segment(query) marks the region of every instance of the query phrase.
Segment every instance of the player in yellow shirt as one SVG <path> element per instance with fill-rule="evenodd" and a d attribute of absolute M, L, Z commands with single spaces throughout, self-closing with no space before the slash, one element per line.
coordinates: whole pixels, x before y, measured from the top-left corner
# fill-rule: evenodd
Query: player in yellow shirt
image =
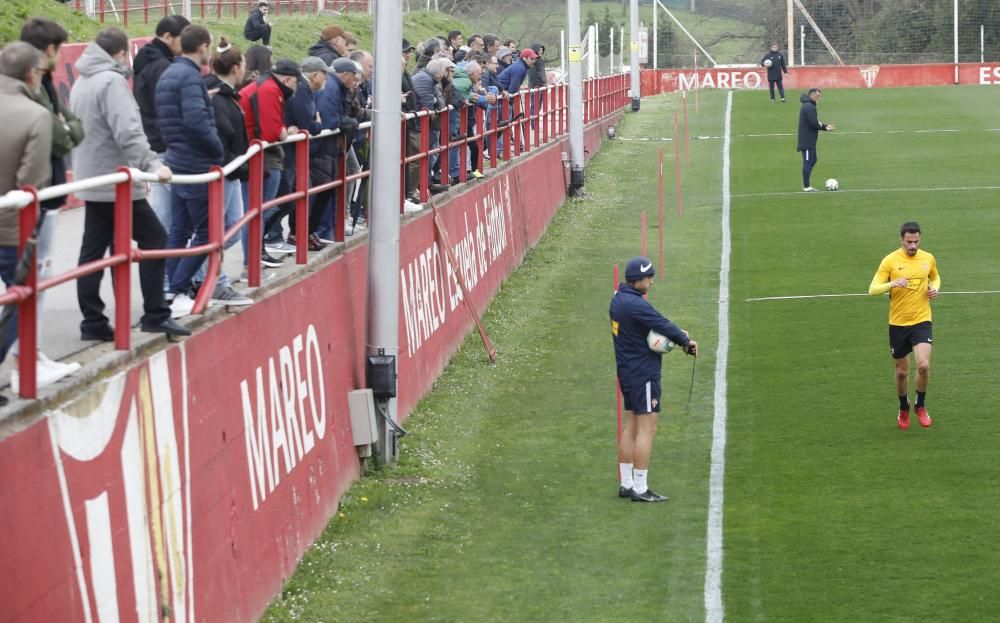
<path fill-rule="evenodd" d="M 899 402 L 899 412 L 897 423 L 900 429 L 907 430 L 910 422 L 910 406 L 908 398 L 909 353 L 913 353 L 917 368 L 915 410 L 920 424 L 925 428 L 931 426 L 932 421 L 925 407 L 925 397 L 929 380 L 932 340 L 932 315 L 930 301 L 939 296 L 940 278 L 934 256 L 920 249 L 921 230 L 917 222 L 907 222 L 900 227 L 901 248 L 887 255 L 882 261 L 869 287 L 869 295 L 880 295 L 888 292 L 890 296 L 889 317 L 889 334 L 891 354 L 895 362 L 895 380 Z"/>

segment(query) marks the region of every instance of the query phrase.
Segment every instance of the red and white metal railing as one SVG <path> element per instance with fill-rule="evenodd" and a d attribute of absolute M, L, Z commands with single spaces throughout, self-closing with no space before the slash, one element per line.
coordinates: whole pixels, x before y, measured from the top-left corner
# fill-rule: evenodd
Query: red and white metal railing
<path fill-rule="evenodd" d="M 37 397 L 36 361 L 37 341 L 37 293 L 109 268 L 113 271 L 115 307 L 115 349 L 130 349 L 131 329 L 131 263 L 151 259 L 206 255 L 209 263 L 205 280 L 195 300 L 193 314 L 203 313 L 215 286 L 225 244 L 247 226 L 251 242 L 263 239 L 263 210 L 295 201 L 296 229 L 296 264 L 308 263 L 309 197 L 334 188 L 336 204 L 341 211 L 335 221 L 334 241 L 343 242 L 348 186 L 371 175 L 367 169 L 348 176 L 346 166 L 348 145 L 338 130 L 326 130 L 312 137 L 301 132 L 280 143 L 253 142 L 246 154 L 200 175 L 174 174 L 169 184 L 208 184 L 208 243 L 199 246 L 176 249 L 138 249 L 132 247 L 132 182 L 160 183 L 155 174 L 122 167 L 115 172 L 38 190 L 29 187 L 0 196 L 0 209 L 19 209 L 19 245 L 21 254 L 34 230 L 41 202 L 103 187 L 115 185 L 113 255 L 84 264 L 39 282 L 36 262 L 30 261 L 24 284 L 11 286 L 0 297 L 0 305 L 18 305 L 18 320 L 20 395 L 25 398 Z M 513 102 L 513 119 L 502 128 L 498 128 L 498 109 L 490 110 L 490 129 L 484 128 L 485 114 L 481 108 L 476 110 L 474 135 L 468 136 L 467 111 L 460 109 L 459 138 L 451 141 L 447 115 L 455 113 L 449 108 L 435 113 L 441 115 L 440 146 L 429 149 L 431 110 L 410 114 L 401 119 L 404 148 L 400 165 L 405 173 L 406 164 L 420 161 L 420 191 L 422 200 L 429 198 L 429 170 L 431 155 L 440 154 L 443 185 L 448 186 L 449 149 L 459 148 L 459 180 L 466 179 L 465 148 L 473 140 L 485 146 L 491 140 L 490 167 L 497 166 L 496 141 L 504 138 L 504 160 L 542 147 L 568 133 L 567 86 L 557 85 L 521 92 L 498 100 L 498 107 Z M 295 144 L 296 184 L 293 192 L 263 201 L 264 149 L 271 145 Z M 592 79 L 586 83 L 584 107 L 585 124 L 616 111 L 629 103 L 627 74 Z M 311 187 L 309 180 L 309 141 L 327 139 L 340 141 L 342 153 L 332 182 Z M 244 215 L 224 231 L 224 177 L 249 162 L 248 201 Z M 248 282 L 251 287 L 260 286 L 262 245 L 248 244 Z M 421 125 L 421 152 L 405 156 L 407 121 L 417 118 Z M 525 98 L 535 98 L 536 107 L 521 118 L 516 115 L 525 110 Z M 476 169 L 483 169 L 483 150 L 479 150 L 479 161 L 469 164 Z M 359 130 L 377 131 L 367 122 L 359 125 Z M 400 198 L 406 186 L 402 177 Z"/>

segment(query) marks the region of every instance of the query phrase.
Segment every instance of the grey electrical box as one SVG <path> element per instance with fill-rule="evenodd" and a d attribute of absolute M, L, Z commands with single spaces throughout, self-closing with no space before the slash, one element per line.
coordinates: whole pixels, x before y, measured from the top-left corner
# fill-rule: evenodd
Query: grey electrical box
<path fill-rule="evenodd" d="M 348 392 L 348 397 L 354 444 L 356 446 L 368 446 L 378 441 L 378 430 L 376 422 L 376 415 L 372 389 L 359 389 Z"/>

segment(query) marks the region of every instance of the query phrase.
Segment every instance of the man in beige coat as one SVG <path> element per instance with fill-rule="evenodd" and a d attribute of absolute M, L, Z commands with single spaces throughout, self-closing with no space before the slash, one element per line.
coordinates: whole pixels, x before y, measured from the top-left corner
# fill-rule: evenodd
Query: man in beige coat
<path fill-rule="evenodd" d="M 5 146 L 0 152 L 0 195 L 27 186 L 42 188 L 48 185 L 51 178 L 52 121 L 50 112 L 35 101 L 34 97 L 41 83 L 38 69 L 42 54 L 32 45 L 22 42 L 14 42 L 0 50 L 0 107 L 6 118 L 18 122 L 0 124 L 0 145 Z M 19 230 L 19 210 L 7 208 L 0 210 L 0 277 L 9 286 L 13 284 L 18 258 Z M 17 335 L 16 314 L 0 338 L 0 363 L 4 360 Z M 44 377 L 40 367 L 38 378 L 39 386 L 61 379 Z M 8 400 L 1 396 L 0 406 Z"/>

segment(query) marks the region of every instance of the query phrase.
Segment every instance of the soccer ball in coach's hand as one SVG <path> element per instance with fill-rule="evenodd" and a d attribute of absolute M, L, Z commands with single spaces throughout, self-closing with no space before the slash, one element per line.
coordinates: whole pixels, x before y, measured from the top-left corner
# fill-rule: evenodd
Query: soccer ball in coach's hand
<path fill-rule="evenodd" d="M 647 343 L 650 350 L 659 353 L 669 353 L 674 348 L 675 344 L 666 337 L 652 330 L 647 334 Z"/>
<path fill-rule="evenodd" d="M 839 188 L 839 182 L 835 178 L 831 178 L 826 180 L 825 185 L 826 190 L 831 191 L 837 191 Z"/>
<path fill-rule="evenodd" d="M 763 64 L 766 67 L 770 67 L 772 66 L 772 62 L 770 59 L 766 59 Z"/>

